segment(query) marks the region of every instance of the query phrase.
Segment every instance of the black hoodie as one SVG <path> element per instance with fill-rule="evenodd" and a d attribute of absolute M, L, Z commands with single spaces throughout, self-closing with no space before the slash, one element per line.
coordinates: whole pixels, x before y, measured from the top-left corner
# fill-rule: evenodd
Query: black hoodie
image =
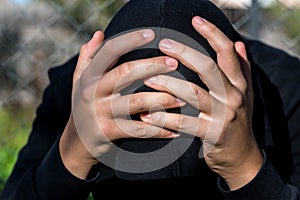
<path fill-rule="evenodd" d="M 198 157 L 201 141 L 197 139 L 184 138 L 192 144 L 176 161 L 161 169 L 145 173 L 129 173 L 112 169 L 106 166 L 100 165 L 93 177 L 89 180 L 80 180 L 67 171 L 63 165 L 58 152 L 58 140 L 67 122 L 70 112 L 70 107 L 72 83 L 72 76 L 78 57 L 74 57 L 61 66 L 49 70 L 50 84 L 44 92 L 43 100 L 38 109 L 29 140 L 20 153 L 14 169 L 3 190 L 0 200 L 13 199 L 31 200 L 40 199 L 85 199 L 91 191 L 95 199 L 121 197 L 121 198 L 152 197 L 185 195 L 189 197 L 204 199 L 255 200 L 299 199 L 300 177 L 300 92 L 299 88 L 300 63 L 299 59 L 291 56 L 282 51 L 241 36 L 234 28 L 222 12 L 210 1 L 202 0 L 131 0 L 115 15 L 105 30 L 106 37 L 110 38 L 122 32 L 145 27 L 153 27 L 157 33 L 161 33 L 160 37 L 173 36 L 163 31 L 167 29 L 183 34 L 200 45 L 209 56 L 216 60 L 216 55 L 205 39 L 194 30 L 191 24 L 191 20 L 193 16 L 199 15 L 215 24 L 221 30 L 233 41 L 243 40 L 246 44 L 253 70 L 253 83 L 255 100 L 254 104 L 253 127 L 256 138 L 260 147 L 264 153 L 264 165 L 256 177 L 247 185 L 235 191 L 229 191 L 224 181 L 209 169 L 203 159 Z M 164 147 L 169 141 L 132 139 L 119 142 L 120 147 L 133 152 L 152 151 Z M 163 55 L 157 48 L 152 48 L 133 51 L 120 58 L 119 63 L 140 58 Z M 188 80 L 205 87 L 198 77 L 181 63 L 177 71 Z M 198 112 L 188 106 L 180 111 L 186 114 L 194 115 Z M 133 92 L 148 91 L 153 91 L 142 85 Z M 168 151 L 176 153 L 177 148 L 174 144 Z M 156 162 L 155 158 L 143 158 L 151 162 Z M 117 154 L 116 161 L 116 166 L 120 160 Z M 174 39 L 181 40 L 177 33 Z M 131 164 L 141 160 L 130 160 Z M 170 110 L 170 112 L 180 112 L 177 110 Z M 124 93 L 128 92 L 125 88 Z"/>

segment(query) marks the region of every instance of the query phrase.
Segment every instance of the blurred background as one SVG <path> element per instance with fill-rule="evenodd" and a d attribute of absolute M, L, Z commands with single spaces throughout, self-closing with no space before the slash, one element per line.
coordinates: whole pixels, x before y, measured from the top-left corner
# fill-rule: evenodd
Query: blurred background
<path fill-rule="evenodd" d="M 72 56 L 79 52 L 80 46 L 90 39 L 95 30 L 104 30 L 113 15 L 126 1 L 122 0 L 7 0 L 0 0 L 0 193 L 7 178 L 11 171 L 19 150 L 26 142 L 31 129 L 31 125 L 35 115 L 35 110 L 41 101 L 42 92 L 48 83 L 47 71 L 51 68 L 64 63 Z M 220 7 L 229 18 L 239 32 L 249 37 L 259 39 L 268 44 L 286 51 L 292 55 L 300 58 L 300 0 L 211 0 Z"/>

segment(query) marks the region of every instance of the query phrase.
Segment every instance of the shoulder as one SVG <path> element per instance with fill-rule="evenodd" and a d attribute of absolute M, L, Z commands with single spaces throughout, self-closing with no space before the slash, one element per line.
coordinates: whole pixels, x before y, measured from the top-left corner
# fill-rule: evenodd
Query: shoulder
<path fill-rule="evenodd" d="M 248 49 L 248 52 L 251 56 L 253 61 L 269 80 L 278 90 L 279 93 L 282 100 L 284 110 L 286 115 L 291 112 L 299 104 L 300 100 L 300 91 L 298 88 L 300 84 L 300 60 L 297 56 L 293 56 L 282 50 L 266 44 L 260 41 L 256 40 L 248 39 L 244 39 Z"/>
<path fill-rule="evenodd" d="M 77 62 L 78 58 L 78 54 L 77 54 L 61 65 L 56 66 L 52 68 L 50 68 L 48 73 L 51 84 L 53 82 L 60 82 L 64 83 L 64 81 L 66 81 L 70 82 L 72 79 L 73 75 Z"/>
<path fill-rule="evenodd" d="M 71 109 L 71 102 L 72 84 L 73 74 L 76 67 L 78 57 L 79 56 L 75 55 L 63 64 L 53 67 L 49 69 L 48 74 L 50 82 L 43 93 L 42 101 L 37 111 L 37 118 L 45 123 L 50 127 L 57 129 L 57 126 L 61 130 L 65 125 L 69 117 Z"/>

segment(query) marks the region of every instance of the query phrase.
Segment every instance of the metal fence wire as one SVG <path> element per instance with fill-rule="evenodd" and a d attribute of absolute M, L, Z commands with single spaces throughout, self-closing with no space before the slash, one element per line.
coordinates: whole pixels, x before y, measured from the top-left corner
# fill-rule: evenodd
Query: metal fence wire
<path fill-rule="evenodd" d="M 19 149 L 25 144 L 29 132 L 36 108 L 41 100 L 42 93 L 48 82 L 47 72 L 50 68 L 63 63 L 78 52 L 82 44 L 88 41 L 95 30 L 103 30 L 113 15 L 126 1 L 122 0 L 54 0 L 50 1 L 44 0 L 0 0 L 0 192 L 2 186 L 11 170 Z M 211 0 L 223 10 L 239 32 L 250 37 L 259 39 L 268 44 L 284 50 L 294 56 L 300 57 L 300 0 Z"/>

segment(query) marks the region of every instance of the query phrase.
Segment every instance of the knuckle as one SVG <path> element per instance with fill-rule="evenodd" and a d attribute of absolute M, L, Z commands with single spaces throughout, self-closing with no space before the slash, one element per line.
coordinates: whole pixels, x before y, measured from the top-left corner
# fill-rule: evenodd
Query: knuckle
<path fill-rule="evenodd" d="M 123 63 L 123 64 L 116 68 L 117 75 L 118 77 L 122 77 L 127 74 L 131 71 L 131 67 L 129 63 Z"/>
<path fill-rule="evenodd" d="M 195 86 L 193 88 L 195 96 L 198 101 L 203 99 L 204 97 L 204 91 L 201 90 Z"/>
<path fill-rule="evenodd" d="M 240 84 L 241 86 L 241 92 L 245 94 L 247 91 L 251 90 L 251 86 L 249 86 L 249 85 L 245 79 L 243 79 Z"/>
<path fill-rule="evenodd" d="M 187 47 L 183 45 L 180 45 L 178 49 L 178 54 L 182 57 L 186 57 L 184 56 L 188 54 L 187 49 Z"/>
<path fill-rule="evenodd" d="M 188 102 L 194 102 L 195 105 L 198 105 L 198 102 L 203 101 L 204 96 L 204 92 L 199 89 L 196 85 L 191 85 L 190 88 L 191 86 L 191 90 L 192 94 L 188 95 L 187 94 Z"/>
<path fill-rule="evenodd" d="M 232 108 L 235 109 L 239 109 L 243 107 L 245 103 L 245 101 L 244 97 L 242 93 L 236 90 L 234 93 L 233 91 L 231 95 L 230 93 L 230 98 L 229 102 Z"/>
<path fill-rule="evenodd" d="M 141 99 L 139 95 L 131 95 L 130 98 L 130 102 L 129 100 L 130 107 L 134 107 L 138 110 L 136 111 L 145 111 L 145 107 L 143 99 Z"/>
<path fill-rule="evenodd" d="M 233 109 L 227 109 L 226 114 L 226 118 L 227 120 L 226 121 L 231 123 L 235 121 L 237 118 L 237 112 Z"/>
<path fill-rule="evenodd" d="M 183 117 L 177 117 L 179 118 L 175 118 L 174 121 L 174 129 L 178 131 L 182 130 L 184 127 L 183 126 L 185 123 L 185 121 Z"/>
<path fill-rule="evenodd" d="M 171 99 L 170 95 L 166 94 L 162 94 L 161 97 L 161 103 L 164 108 L 165 108 L 172 104 L 172 100 L 174 99 Z"/>
<path fill-rule="evenodd" d="M 233 42 L 229 40 L 224 40 L 226 41 L 223 41 L 222 49 L 225 51 L 232 52 L 230 53 L 235 54 L 235 47 Z"/>
<path fill-rule="evenodd" d="M 236 104 L 234 104 L 236 108 L 240 108 L 243 107 L 245 101 L 244 100 L 244 95 L 243 97 L 242 93 L 238 92 L 237 93 L 235 96 L 235 98 L 233 102 Z"/>
<path fill-rule="evenodd" d="M 148 72 L 149 71 L 154 71 L 152 70 L 156 68 L 153 67 L 156 65 L 155 62 L 149 62 L 151 63 L 146 63 L 146 68 L 145 66 L 146 69 L 144 70 Z"/>
<path fill-rule="evenodd" d="M 149 129 L 147 127 L 137 126 L 136 125 L 136 130 L 135 130 L 137 134 L 136 136 L 139 138 L 147 138 L 149 134 L 148 135 Z"/>

